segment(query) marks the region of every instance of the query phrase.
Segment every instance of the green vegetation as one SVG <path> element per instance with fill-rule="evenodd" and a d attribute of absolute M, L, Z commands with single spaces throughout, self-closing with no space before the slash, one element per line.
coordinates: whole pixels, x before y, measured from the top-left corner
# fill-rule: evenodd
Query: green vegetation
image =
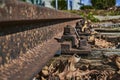
<path fill-rule="evenodd" d="M 61 10 L 66 10 L 67 8 L 67 2 L 64 0 L 58 0 L 58 9 Z M 52 0 L 51 4 L 55 9 L 55 0 Z"/>
<path fill-rule="evenodd" d="M 78 14 L 82 14 L 86 15 L 92 13 L 94 15 L 99 15 L 104 16 L 108 15 L 112 16 L 116 15 L 120 15 L 120 11 L 110 10 L 111 11 L 105 10 L 100 10 L 90 9 L 86 9 L 84 10 L 77 10 L 67 11 L 69 12 Z"/>
<path fill-rule="evenodd" d="M 85 5 L 80 8 L 81 9 L 83 10 L 88 9 L 95 9 L 91 6 L 89 5 Z"/>
<path fill-rule="evenodd" d="M 105 9 L 115 6 L 116 0 L 91 0 L 92 6 L 96 9 Z"/>
<path fill-rule="evenodd" d="M 107 16 L 107 15 L 110 16 L 120 15 L 120 11 L 116 11 L 112 10 L 110 11 L 106 10 L 102 10 L 90 9 L 87 9 L 83 10 L 71 10 L 69 11 L 65 10 L 68 12 L 74 13 L 86 18 L 87 19 L 91 20 L 93 22 L 98 22 L 99 20 L 98 19 L 94 17 L 94 15 Z"/>
<path fill-rule="evenodd" d="M 32 0 L 31 1 L 34 5 L 34 0 Z"/>
<path fill-rule="evenodd" d="M 25 0 L 20 0 L 25 2 L 27 1 Z"/>
<path fill-rule="evenodd" d="M 90 20 L 93 22 L 98 22 L 99 20 L 98 19 L 94 17 L 92 12 L 89 12 L 89 10 L 87 11 L 83 10 L 85 11 L 81 11 L 71 10 L 72 11 L 67 11 L 73 13 L 80 15 L 80 16 Z"/>
<path fill-rule="evenodd" d="M 30 0 L 32 4 L 33 3 L 34 5 L 34 0 Z M 26 2 L 28 0 L 20 0 Z"/>
<path fill-rule="evenodd" d="M 120 11 L 116 11 L 112 10 L 113 11 L 109 11 L 108 10 L 107 15 L 115 16 L 113 15 L 120 15 Z"/>
<path fill-rule="evenodd" d="M 87 5 L 81 7 L 82 11 L 84 9 L 100 9 L 98 10 L 103 9 L 107 9 L 111 7 L 115 6 L 116 2 L 116 0 L 91 0 L 91 4 L 93 4 L 91 6 Z"/>
<path fill-rule="evenodd" d="M 99 20 L 98 19 L 94 17 L 92 12 L 91 12 L 85 16 L 87 17 L 86 18 L 92 21 L 93 22 L 98 22 Z"/>
<path fill-rule="evenodd" d="M 87 11 L 87 13 L 89 13 L 92 12 L 94 15 L 101 15 L 101 16 L 106 16 L 106 15 L 109 15 L 109 16 L 120 15 L 120 11 L 117 11 L 117 10 L 95 10 L 95 9 L 91 9 L 91 10 L 84 10 L 84 11 L 83 10 L 80 10 L 80 13 L 81 11 L 86 13 L 85 11 Z M 89 12 L 88 12 L 89 11 Z"/>

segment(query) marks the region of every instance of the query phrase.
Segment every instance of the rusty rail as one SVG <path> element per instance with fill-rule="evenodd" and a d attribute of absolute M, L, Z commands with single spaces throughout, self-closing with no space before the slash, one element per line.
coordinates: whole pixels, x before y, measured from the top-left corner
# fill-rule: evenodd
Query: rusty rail
<path fill-rule="evenodd" d="M 41 43 L 36 45 L 36 46 L 31 49 L 30 49 L 26 52 L 24 52 L 25 54 L 18 55 L 18 58 L 16 58 L 12 60 L 10 60 L 1 67 L 0 68 L 0 80 L 5 80 L 3 79 L 12 80 L 31 80 L 42 68 L 47 62 L 48 61 L 52 58 L 57 51 L 59 48 L 60 50 L 60 45 L 54 40 L 55 36 L 51 39 L 46 41 L 45 42 L 44 40 L 42 45 Z M 16 31 L 14 32 L 13 30 L 12 34 L 7 32 L 7 31 L 11 30 L 12 31 L 11 27 L 12 28 L 14 29 L 14 25 L 15 26 L 22 28 L 21 27 L 23 28 L 25 24 L 29 25 L 34 24 L 32 25 L 37 24 L 45 23 L 44 24 L 50 20 L 46 21 L 48 20 L 42 21 L 33 21 L 35 20 L 29 22 L 32 22 L 29 24 L 30 23 L 26 21 L 22 21 L 18 22 L 20 21 L 6 22 L 0 24 L 2 24 L 1 28 L 1 32 L 4 32 L 4 34 L 2 34 L 0 38 L 3 39 L 3 38 L 8 36 L 11 35 L 15 35 L 19 33 L 21 33 L 21 31 L 19 32 L 20 31 Z M 64 19 L 58 20 L 60 19 L 56 20 L 58 19 L 54 20 L 60 21 L 59 23 L 61 24 L 63 22 L 67 20 L 67 21 L 71 21 L 71 19 Z M 8 24 L 10 28 L 11 29 L 9 29 L 2 31 L 3 27 L 6 28 L 7 28 Z M 37 27 L 37 28 L 42 27 L 45 28 L 42 26 L 41 26 Z M 37 29 L 36 28 L 35 26 L 33 29 Z M 57 23 L 53 25 L 59 24 Z M 23 32 L 27 30 L 25 28 L 25 30 Z M 54 21 L 53 19 L 52 23 Z M 15 55 L 17 55 L 16 52 Z M 74 20 L 73 18 L 72 21 Z M 28 44 L 30 44 L 29 42 Z M 10 55 L 12 55 L 11 53 Z"/>
<path fill-rule="evenodd" d="M 60 47 L 60 45 L 54 40 L 55 36 L 59 36 L 57 35 L 62 32 L 65 25 L 69 24 L 75 26 L 75 24 L 81 17 L 78 15 L 68 13 L 60 11 L 58 11 L 42 7 L 40 7 L 33 5 L 21 2 L 14 0 L 6 0 L 1 3 L 4 6 L 0 7 L 0 15 L 1 13 L 0 20 L 0 65 L 0 80 L 30 80 L 34 77 L 33 76 L 37 74 L 46 63 L 48 61 L 51 59 Z"/>
<path fill-rule="evenodd" d="M 52 53 L 56 53 L 56 52 L 60 47 L 60 45 L 56 42 L 58 41 L 56 41 L 52 39 L 52 40 L 47 41 L 47 42 L 42 44 L 42 46 L 38 46 L 31 50 L 30 50 L 25 54 L 21 55 L 18 59 L 14 60 L 8 64 L 6 64 L 2 67 L 0 69 L 0 80 L 8 79 L 9 80 L 31 80 L 34 76 L 35 74 L 36 76 L 37 72 L 39 72 L 49 59 L 50 59 L 55 55 Z"/>

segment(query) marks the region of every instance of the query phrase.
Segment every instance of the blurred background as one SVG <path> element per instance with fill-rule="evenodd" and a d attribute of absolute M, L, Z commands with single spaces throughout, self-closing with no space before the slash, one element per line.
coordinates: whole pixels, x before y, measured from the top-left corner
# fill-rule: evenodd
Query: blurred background
<path fill-rule="evenodd" d="M 23 1 L 34 4 L 41 6 L 52 8 L 63 10 L 67 10 L 65 9 L 70 10 L 79 10 L 85 8 L 89 8 L 102 9 L 106 9 L 110 7 L 116 6 L 120 6 L 120 0 L 21 0 Z"/>

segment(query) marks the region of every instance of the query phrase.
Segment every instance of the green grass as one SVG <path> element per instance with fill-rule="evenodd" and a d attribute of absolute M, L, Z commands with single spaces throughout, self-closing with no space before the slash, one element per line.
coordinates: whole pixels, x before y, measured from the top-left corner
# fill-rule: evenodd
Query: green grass
<path fill-rule="evenodd" d="M 91 20 L 93 22 L 98 22 L 99 20 L 98 19 L 94 17 L 92 12 L 86 11 L 85 12 L 83 11 L 72 10 L 70 11 L 66 11 L 69 12 L 74 13 L 80 15 L 80 16 L 85 18 L 86 19 Z"/>
<path fill-rule="evenodd" d="M 111 15 L 110 16 L 120 15 L 120 11 L 112 11 L 102 10 L 88 9 L 86 10 L 68 10 L 70 11 L 66 10 L 64 11 L 74 13 L 79 15 L 80 15 L 80 16 L 90 20 L 93 22 L 99 22 L 99 20 L 92 15 L 99 15 L 104 16 L 109 15 L 107 16 Z"/>

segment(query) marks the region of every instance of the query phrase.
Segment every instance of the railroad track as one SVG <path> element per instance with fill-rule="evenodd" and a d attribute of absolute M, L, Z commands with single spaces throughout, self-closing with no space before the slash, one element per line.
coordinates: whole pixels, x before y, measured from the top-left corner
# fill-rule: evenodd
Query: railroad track
<path fill-rule="evenodd" d="M 2 10 L 1 16 L 2 15 L 3 15 L 0 19 L 0 40 L 2 47 L 0 46 L 3 50 L 1 51 L 3 59 L 8 60 L 8 64 L 4 63 L 4 65 L 1 65 L 0 70 L 0 80 L 32 80 L 36 74 L 38 74 L 47 63 L 51 59 L 53 58 L 56 52 L 56 51 L 60 49 L 60 46 L 54 38 L 53 40 L 54 35 L 60 32 L 62 32 L 62 28 L 67 24 L 71 24 L 70 25 L 78 21 L 81 17 L 77 15 L 71 14 L 69 14 L 62 12 L 50 9 L 44 8 L 39 7 L 25 3 L 13 2 L 7 2 L 10 0 L 6 0 L 5 2 L 6 2 L 2 9 L 1 7 L 0 10 Z M 93 60 L 91 60 L 91 62 L 96 62 Z M 41 43 L 40 45 L 37 43 Z M 44 40 L 45 42 L 45 43 L 43 42 Z M 9 8 L 10 6 L 10 10 Z M 0 57 L 1 59 L 1 55 Z"/>
<path fill-rule="evenodd" d="M 112 55 L 116 54 L 120 56 L 120 49 L 112 48 L 113 47 L 109 48 L 98 48 L 92 49 L 91 53 L 89 55 L 85 56 L 81 56 L 81 60 L 76 64 L 76 67 L 80 69 L 83 69 L 83 65 L 85 67 L 89 65 L 90 70 L 94 70 L 94 69 L 100 72 L 99 74 L 96 75 L 102 75 L 100 76 L 102 76 L 101 79 L 104 80 L 102 79 L 106 77 L 110 77 L 110 76 L 111 74 L 115 76 L 116 75 L 115 71 L 116 73 L 117 69 L 114 65 L 109 65 L 105 63 L 106 61 L 105 62 L 106 58 L 103 56 L 107 56 L 108 57 Z M 106 30 L 102 29 L 100 32 L 100 35 L 107 37 L 115 37 L 116 39 L 120 37 L 120 33 L 117 29 L 117 31 L 113 30 L 108 30 L 110 29 Z M 63 60 L 63 62 L 68 59 L 70 59 L 68 58 L 72 55 L 65 56 L 67 55 L 63 56 L 65 55 L 60 55 L 58 58 L 53 60 L 54 62 L 59 63 L 60 60 Z M 114 80 L 112 79 L 114 78 L 110 79 L 108 80 Z M 42 75 L 39 75 L 40 78 Z M 116 80 L 117 77 L 114 77 Z M 95 75 L 97 74 L 94 74 L 93 72 L 93 75 Z M 55 80 L 57 79 L 52 79 Z M 119 76 L 118 79 L 119 80 Z M 83 77 L 82 79 L 84 79 Z M 92 79 L 94 79 L 93 77 Z M 77 80 L 76 78 L 75 80 Z M 112 33 L 113 32 L 115 33 Z M 112 77 L 114 76 L 111 76 Z"/>
<path fill-rule="evenodd" d="M 33 49 L 28 51 L 27 53 L 20 56 L 19 58 L 12 61 L 8 64 L 6 64 L 2 67 L 0 67 L 0 80 L 6 80 L 4 79 L 9 80 L 32 80 L 32 79 L 46 64 L 54 55 L 53 53 L 57 53 L 53 51 L 55 50 L 51 50 L 54 49 L 59 50 L 60 46 L 58 46 L 59 44 L 55 41 L 57 40 L 52 39 L 54 40 L 48 41 L 46 43 L 42 43 L 44 44 L 38 46 Z M 53 48 L 52 46 L 57 46 Z M 30 53 L 32 54 L 29 54 Z M 39 54 L 40 53 L 42 54 Z"/>
<path fill-rule="evenodd" d="M 107 62 L 105 58 L 104 59 L 103 54 L 112 54 L 117 53 L 117 52 L 120 53 L 119 50 L 120 52 L 120 50 L 115 49 L 113 50 L 112 51 L 114 51 L 113 53 L 110 51 L 112 50 L 108 49 L 95 49 L 97 50 L 93 50 L 90 55 L 86 56 L 81 56 L 81 58 L 79 62 L 74 65 L 76 68 L 82 70 L 81 73 L 81 74 L 86 72 L 87 69 L 89 71 L 90 68 L 90 72 L 91 70 L 95 70 L 98 72 L 96 73 L 93 72 L 92 75 L 96 76 L 96 77 L 92 77 L 89 79 L 93 79 L 91 80 L 95 79 L 96 80 L 96 78 L 97 77 L 98 77 L 101 75 L 101 78 L 99 78 L 97 80 L 104 79 L 106 77 L 110 78 L 109 77 L 111 76 L 112 79 L 110 79 L 108 80 L 113 80 L 113 78 L 116 78 L 114 79 L 118 78 L 116 79 L 119 80 L 120 77 L 112 77 L 114 76 L 112 75 L 116 75 L 115 73 L 117 70 L 117 68 L 113 65 L 106 64 Z M 56 64 L 60 64 L 60 60 L 61 61 L 65 64 L 63 65 L 67 65 L 65 62 L 70 59 L 71 55 L 61 55 L 58 57 L 53 58 L 51 62 L 50 61 L 49 65 L 45 65 L 47 66 L 52 65 L 50 64 L 54 65 L 54 68 Z M 38 76 L 33 78 L 35 79 L 38 78 L 38 79 L 42 77 L 44 75 L 40 74 L 42 75 L 36 75 Z M 55 80 L 59 79 L 58 77 L 56 78 L 55 76 L 51 76 L 53 80 Z M 83 75 L 86 76 L 88 78 L 90 77 L 88 76 L 92 76 L 88 74 L 89 75 Z M 84 77 L 79 78 L 82 79 L 87 79 Z M 103 53 L 104 51 L 108 51 L 104 53 Z M 59 66 L 58 69 L 61 69 Z M 75 79 L 75 80 L 79 80 L 80 79 Z M 44 79 L 48 79 L 50 78 L 46 78 Z M 40 73 L 42 73 L 41 71 Z M 66 73 L 65 75 L 67 75 Z M 73 76 L 75 76 L 74 74 Z M 89 65 L 89 68 L 88 67 Z"/>

